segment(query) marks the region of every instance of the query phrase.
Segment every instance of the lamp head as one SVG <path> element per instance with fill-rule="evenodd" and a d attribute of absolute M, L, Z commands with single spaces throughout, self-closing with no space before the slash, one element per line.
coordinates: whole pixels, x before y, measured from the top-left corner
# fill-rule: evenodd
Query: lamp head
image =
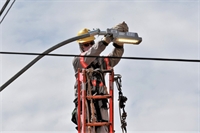
<path fill-rule="evenodd" d="M 110 34 L 112 34 L 114 39 L 117 41 L 122 43 L 133 44 L 137 45 L 141 43 L 142 42 L 142 38 L 137 35 L 139 34 L 132 32 L 120 32 L 114 29 L 107 29 L 107 33 Z"/>

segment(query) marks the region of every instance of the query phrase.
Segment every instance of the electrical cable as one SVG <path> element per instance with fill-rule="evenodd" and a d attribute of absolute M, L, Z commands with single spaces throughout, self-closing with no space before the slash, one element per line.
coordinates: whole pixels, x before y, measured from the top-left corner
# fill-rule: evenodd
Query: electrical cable
<path fill-rule="evenodd" d="M 142 57 L 122 57 L 110 56 L 106 56 L 108 58 L 119 58 L 123 59 L 138 60 L 145 60 L 160 61 L 170 61 L 185 62 L 200 62 L 200 60 L 196 59 L 180 59 L 164 58 L 158 58 Z M 100 58 L 104 58 L 105 56 L 88 56 L 84 55 L 86 56 L 71 54 L 52 54 L 36 53 L 32 53 L 16 52 L 0 52 L 0 54 L 16 55 L 35 55 L 50 56 L 68 57 L 81 57 L 79 56 L 85 57 L 89 57 L 93 58 L 96 57 Z"/>
<path fill-rule="evenodd" d="M 13 5 L 16 0 L 14 0 L 5 14 L 0 22 L 0 24 L 1 24 L 6 16 Z"/>
<path fill-rule="evenodd" d="M 2 8 L 0 12 L 0 17 L 9 3 L 10 1 L 11 0 L 7 0 Z"/>
<path fill-rule="evenodd" d="M 0 92 L 4 89 L 11 83 L 21 75 L 32 66 L 38 61 L 46 55 L 55 50 L 67 44 L 72 42 L 83 38 L 90 37 L 90 33 L 86 33 L 88 34 L 85 34 L 78 36 L 73 37 L 57 44 L 54 46 L 53 46 L 42 53 L 40 54 L 29 63 L 23 68 L 12 77 L 0 87 Z"/>

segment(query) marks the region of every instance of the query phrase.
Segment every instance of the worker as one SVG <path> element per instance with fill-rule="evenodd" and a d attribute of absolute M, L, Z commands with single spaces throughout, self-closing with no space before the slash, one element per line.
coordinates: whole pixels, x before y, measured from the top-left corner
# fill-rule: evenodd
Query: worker
<path fill-rule="evenodd" d="M 107 46 L 112 42 L 113 42 L 114 49 L 113 50 L 108 56 L 122 57 L 124 51 L 123 44 L 124 43 L 119 42 L 115 42 L 115 39 L 110 35 L 105 35 L 103 39 L 102 40 L 95 43 L 95 38 L 96 37 L 92 36 L 78 40 L 76 41 L 79 43 L 79 47 L 81 52 L 80 57 L 75 57 L 73 61 L 73 65 L 75 73 L 75 77 L 77 78 L 77 73 L 79 68 L 80 70 L 85 69 L 89 69 L 89 68 L 102 70 L 106 70 L 111 68 L 118 64 L 120 60 L 120 58 L 107 58 L 83 57 L 86 56 L 100 56 L 101 52 L 104 51 Z M 108 113 L 107 100 L 99 100 L 95 102 L 96 121 L 99 122 L 107 122 L 108 120 Z M 96 82 L 93 85 L 93 81 L 91 84 L 93 86 L 92 89 L 92 94 L 97 93 L 95 94 L 105 95 L 106 93 L 105 89 L 101 85 L 106 83 L 103 80 L 105 79 L 103 78 L 97 74 L 93 74 L 92 76 L 93 76 L 91 80 Z M 77 102 L 78 104 L 77 97 L 77 80 L 74 87 L 75 91 L 75 98 L 74 102 L 75 104 L 75 108 L 73 112 L 72 113 L 72 120 L 76 125 L 77 123 Z M 124 32 L 128 32 L 128 27 L 126 23 L 122 22 L 113 27 L 112 29 L 116 29 L 117 31 Z M 108 126 L 101 126 L 94 129 L 93 129 L 92 133 L 108 133 L 109 131 Z M 78 32 L 78 35 L 82 35 L 87 33 L 91 30 L 84 28 Z"/>

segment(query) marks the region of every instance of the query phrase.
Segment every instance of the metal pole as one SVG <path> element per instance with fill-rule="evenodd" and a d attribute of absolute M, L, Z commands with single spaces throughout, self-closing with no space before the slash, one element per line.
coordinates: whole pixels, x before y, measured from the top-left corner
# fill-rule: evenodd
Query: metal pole
<path fill-rule="evenodd" d="M 81 133 L 86 133 L 86 72 L 84 68 L 82 73 L 83 75 L 82 88 L 81 86 L 82 89 L 81 90 L 82 104 L 82 124 L 80 125 L 82 125 L 81 129 L 82 128 L 81 132 L 82 131 Z"/>
<path fill-rule="evenodd" d="M 78 111 L 77 115 L 78 123 L 77 122 L 78 128 L 78 133 L 81 133 L 81 117 L 80 119 L 81 113 L 81 98 L 80 97 L 81 93 L 80 84 L 81 84 L 80 77 L 80 69 L 78 69 L 78 76 L 77 80 L 78 84 L 78 91 L 77 89 L 78 93 Z"/>
<path fill-rule="evenodd" d="M 109 108 L 110 120 L 111 125 L 110 123 L 110 127 L 109 130 L 110 128 L 110 133 L 114 133 L 114 108 L 113 110 L 114 106 L 114 94 L 113 90 L 114 92 L 113 87 L 114 78 L 114 74 L 113 69 L 111 73 L 109 73 L 109 91 L 111 92 L 109 92 L 111 96 L 109 104 L 110 110 Z"/>

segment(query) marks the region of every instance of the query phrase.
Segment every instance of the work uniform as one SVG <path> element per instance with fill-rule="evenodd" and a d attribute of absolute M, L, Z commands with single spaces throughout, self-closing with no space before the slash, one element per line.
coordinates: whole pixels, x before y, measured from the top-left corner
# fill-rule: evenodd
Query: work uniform
<path fill-rule="evenodd" d="M 116 65 L 117 65 L 120 60 L 120 58 L 103 58 L 87 57 L 83 57 L 79 56 L 81 57 L 75 57 L 73 61 L 73 64 L 74 70 L 76 74 L 75 73 L 76 80 L 77 78 L 78 67 L 79 68 L 81 69 L 79 70 L 92 68 L 94 70 L 106 70 L 110 69 Z M 105 85 L 104 76 L 104 74 L 102 78 L 102 74 L 97 73 L 93 73 L 91 78 L 90 79 L 91 82 L 90 82 L 92 90 L 92 94 L 103 95 L 104 95 L 107 93 L 104 87 L 103 86 Z M 99 100 L 95 101 L 94 99 L 94 102 L 96 102 L 95 106 L 97 117 L 96 115 L 97 121 L 101 121 L 104 122 L 108 121 L 108 109 L 107 105 L 106 100 Z M 81 47 L 80 45 L 80 47 L 81 53 L 82 51 L 81 55 L 92 56 L 99 56 L 104 49 L 105 49 L 108 44 L 104 41 L 99 41 L 93 45 L 92 46 L 90 49 L 84 52 L 83 51 Z M 111 56 L 120 57 L 123 55 L 124 50 L 123 46 L 120 46 L 114 43 L 113 44 L 114 48 L 112 52 L 107 56 Z M 109 132 L 108 127 L 109 126 L 103 126 L 95 128 L 96 132 L 97 133 L 107 133 Z M 77 81 L 76 82 L 74 88 L 75 94 L 75 98 L 74 102 L 77 107 Z M 72 117 L 72 121 L 77 121 L 77 117 Z"/>

